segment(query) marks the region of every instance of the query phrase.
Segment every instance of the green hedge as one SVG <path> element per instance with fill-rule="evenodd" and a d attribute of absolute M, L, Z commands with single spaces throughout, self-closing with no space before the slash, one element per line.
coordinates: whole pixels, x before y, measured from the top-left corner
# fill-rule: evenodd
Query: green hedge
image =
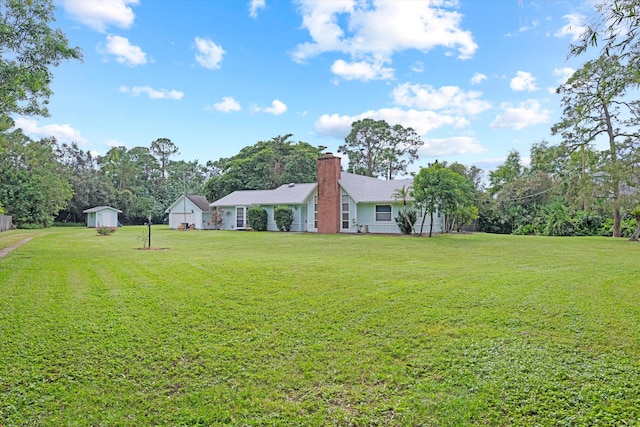
<path fill-rule="evenodd" d="M 289 207 L 285 206 L 277 206 L 274 210 L 274 218 L 277 226 L 280 231 L 286 231 L 286 232 L 290 231 L 294 219 L 293 212 Z"/>
<path fill-rule="evenodd" d="M 258 231 L 267 231 L 267 214 L 266 210 L 260 207 L 256 206 L 249 209 L 247 215 L 248 220 L 248 224 L 253 230 Z"/>

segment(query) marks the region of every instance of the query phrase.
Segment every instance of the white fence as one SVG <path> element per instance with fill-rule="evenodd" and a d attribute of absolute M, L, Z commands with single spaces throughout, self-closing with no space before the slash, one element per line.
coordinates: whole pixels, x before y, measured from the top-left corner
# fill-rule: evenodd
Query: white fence
<path fill-rule="evenodd" d="M 2 215 L 0 215 L 0 232 L 1 232 L 13 229 L 12 220 L 12 216 Z"/>

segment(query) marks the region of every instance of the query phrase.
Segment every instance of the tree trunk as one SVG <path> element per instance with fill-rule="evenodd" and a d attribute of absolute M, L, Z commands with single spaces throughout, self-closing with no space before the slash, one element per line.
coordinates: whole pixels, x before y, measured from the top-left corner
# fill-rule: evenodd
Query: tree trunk
<path fill-rule="evenodd" d="M 409 234 L 413 234 L 415 233 L 414 228 L 414 223 L 412 223 L 407 212 L 406 207 L 405 208 L 403 211 L 403 214 L 406 220 L 410 225 L 411 229 Z"/>
<path fill-rule="evenodd" d="M 430 217 L 430 222 L 429 237 L 432 237 L 433 221 L 433 212 L 431 212 Z"/>
<path fill-rule="evenodd" d="M 425 220 L 427 213 L 425 209 L 422 219 L 422 223 L 421 224 L 419 236 L 422 236 L 424 224 L 424 220 Z"/>
<path fill-rule="evenodd" d="M 602 98 L 602 104 L 610 147 L 611 164 L 613 175 L 613 192 L 614 214 L 613 237 L 621 237 L 621 219 L 619 203 L 620 187 L 620 180 L 618 176 L 619 172 L 614 130 L 611 117 L 606 100 Z"/>
<path fill-rule="evenodd" d="M 640 221 L 638 225 L 638 226 L 631 237 L 630 237 L 629 241 L 638 241 L 640 237 Z"/>
<path fill-rule="evenodd" d="M 620 209 L 617 205 L 614 209 L 614 216 L 613 233 L 613 237 L 621 237 L 621 218 Z"/>

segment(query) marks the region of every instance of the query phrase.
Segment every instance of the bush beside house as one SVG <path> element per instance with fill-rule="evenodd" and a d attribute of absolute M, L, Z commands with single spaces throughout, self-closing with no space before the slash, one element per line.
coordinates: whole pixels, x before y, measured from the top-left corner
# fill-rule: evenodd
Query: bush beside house
<path fill-rule="evenodd" d="M 279 231 L 290 231 L 294 220 L 293 211 L 289 207 L 285 206 L 278 206 L 274 208 L 274 217 L 277 227 Z"/>
<path fill-rule="evenodd" d="M 267 231 L 267 214 L 266 210 L 258 206 L 254 206 L 249 209 L 247 213 L 247 219 L 249 227 L 256 231 Z"/>

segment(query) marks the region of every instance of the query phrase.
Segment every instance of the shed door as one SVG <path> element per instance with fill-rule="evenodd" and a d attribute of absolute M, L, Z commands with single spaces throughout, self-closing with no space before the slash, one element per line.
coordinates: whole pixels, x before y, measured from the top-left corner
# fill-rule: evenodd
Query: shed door
<path fill-rule="evenodd" d="M 190 212 L 188 213 L 173 213 L 172 216 L 172 224 L 176 227 L 177 227 L 182 223 L 187 223 L 192 224 L 193 222 L 192 214 Z"/>

